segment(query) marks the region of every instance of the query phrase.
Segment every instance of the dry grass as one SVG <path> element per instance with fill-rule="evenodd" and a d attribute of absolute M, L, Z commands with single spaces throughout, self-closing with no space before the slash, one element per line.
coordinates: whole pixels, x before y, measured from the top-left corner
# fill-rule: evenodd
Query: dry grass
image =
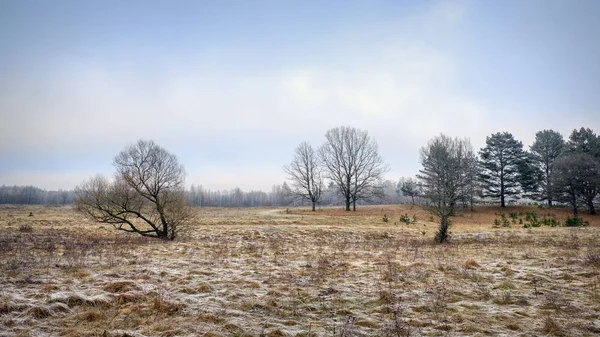
<path fill-rule="evenodd" d="M 500 213 L 523 212 L 553 213 L 561 222 L 570 214 L 566 209 L 511 208 L 481 207 L 474 212 L 465 211 L 454 219 L 450 244 L 434 245 L 432 238 L 438 226 L 424 210 L 407 206 L 383 206 L 361 207 L 357 213 L 346 213 L 340 208 L 325 208 L 313 213 L 304 209 L 198 209 L 198 221 L 175 242 L 162 242 L 117 232 L 84 219 L 70 208 L 0 206 L 0 330 L 3 336 L 27 336 L 50 335 L 77 336 L 336 336 L 537 335 L 591 336 L 600 333 L 600 235 L 600 217 L 585 217 L 591 225 L 585 228 L 545 227 L 527 228 L 514 224 L 509 227 L 491 228 Z M 409 225 L 399 220 L 405 214 L 412 220 Z"/>

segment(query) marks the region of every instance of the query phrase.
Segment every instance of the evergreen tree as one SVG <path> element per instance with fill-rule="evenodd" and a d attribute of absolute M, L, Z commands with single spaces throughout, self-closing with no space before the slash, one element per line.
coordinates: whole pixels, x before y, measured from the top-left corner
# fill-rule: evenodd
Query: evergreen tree
<path fill-rule="evenodd" d="M 523 167 L 526 154 L 523 150 L 523 146 L 521 142 L 514 139 L 513 135 L 507 132 L 498 132 L 486 138 L 486 147 L 482 148 L 479 153 L 481 160 L 482 171 L 480 175 L 484 191 L 483 196 L 500 200 L 501 207 L 505 207 L 507 198 L 518 199 L 522 191 L 521 186 Z"/>
<path fill-rule="evenodd" d="M 553 167 L 555 162 L 563 152 L 565 145 L 563 137 L 560 133 L 552 130 L 544 130 L 536 133 L 536 137 L 534 142 L 530 148 L 535 163 L 541 171 L 541 178 L 539 181 L 540 193 L 538 194 L 536 199 L 541 200 L 547 200 L 549 206 L 552 206 L 552 201 L 554 200 L 552 184 L 553 182 Z"/>
<path fill-rule="evenodd" d="M 412 202 L 413 206 L 415 203 L 414 197 L 419 197 L 421 194 L 421 187 L 418 181 L 412 178 L 409 178 L 402 181 L 398 182 L 397 187 L 398 187 L 398 191 L 404 196 L 411 197 Z"/>
<path fill-rule="evenodd" d="M 588 154 L 596 158 L 596 159 L 600 159 L 600 137 L 595 134 L 590 128 L 583 128 L 583 127 L 578 130 L 573 130 L 566 145 L 566 153 L 571 154 L 579 153 Z"/>

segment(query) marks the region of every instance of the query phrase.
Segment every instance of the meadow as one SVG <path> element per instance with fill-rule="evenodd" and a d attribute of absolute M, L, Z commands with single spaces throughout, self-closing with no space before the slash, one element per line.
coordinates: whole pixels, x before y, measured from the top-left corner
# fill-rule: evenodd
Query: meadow
<path fill-rule="evenodd" d="M 454 218 L 450 242 L 440 245 L 432 241 L 437 225 L 428 213 L 411 205 L 360 206 L 357 212 L 345 212 L 339 207 L 323 208 L 314 213 L 305 208 L 195 208 L 196 218 L 175 241 L 162 241 L 122 232 L 86 219 L 69 207 L 0 206 L 0 336 L 390 336 L 593 336 L 600 335 L 600 216 L 582 216 L 590 225 L 586 227 L 523 226 L 544 218 L 563 223 L 570 211 L 517 205 L 503 209 L 493 206 L 480 206 L 473 211 L 463 210 Z"/>

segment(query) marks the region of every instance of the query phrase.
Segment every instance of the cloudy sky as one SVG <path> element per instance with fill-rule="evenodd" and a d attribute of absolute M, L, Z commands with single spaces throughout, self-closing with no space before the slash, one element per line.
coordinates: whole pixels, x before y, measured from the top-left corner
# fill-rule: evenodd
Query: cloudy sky
<path fill-rule="evenodd" d="M 179 157 L 188 172 L 187 183 L 214 189 L 268 189 L 285 179 L 281 167 L 290 161 L 295 147 L 304 140 L 318 146 L 329 128 L 345 125 L 365 129 L 377 140 L 381 153 L 390 166 L 389 179 L 415 175 L 419 168 L 418 149 L 438 133 L 470 138 L 476 149 L 483 147 L 486 135 L 507 130 L 529 147 L 537 130 L 554 129 L 566 136 L 581 125 L 600 131 L 600 1 L 521 0 L 517 1 L 278 1 L 0 1 L 0 184 L 31 184 L 50 189 L 71 188 L 94 173 L 111 174 L 114 155 L 138 139 L 152 139 Z"/>

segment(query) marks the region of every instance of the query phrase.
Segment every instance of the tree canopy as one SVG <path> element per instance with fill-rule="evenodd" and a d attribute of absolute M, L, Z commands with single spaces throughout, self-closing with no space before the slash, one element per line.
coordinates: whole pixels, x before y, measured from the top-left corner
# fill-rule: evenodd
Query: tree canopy
<path fill-rule="evenodd" d="M 76 209 L 95 221 L 112 225 L 119 230 L 136 233 L 146 236 L 164 239 L 174 239 L 181 228 L 190 218 L 190 213 L 187 208 L 184 192 L 185 170 L 178 162 L 177 158 L 152 141 L 141 140 L 128 147 L 116 156 L 113 163 L 116 169 L 113 181 L 98 175 L 84 182 L 76 188 Z"/>

